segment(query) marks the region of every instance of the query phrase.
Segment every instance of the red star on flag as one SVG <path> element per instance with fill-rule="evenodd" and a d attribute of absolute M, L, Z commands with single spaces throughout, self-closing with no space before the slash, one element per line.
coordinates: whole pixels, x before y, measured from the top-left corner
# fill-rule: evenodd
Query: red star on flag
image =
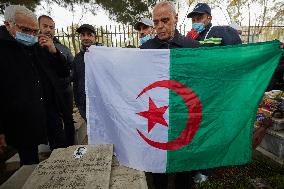
<path fill-rule="evenodd" d="M 147 111 L 136 113 L 137 114 L 143 117 L 148 119 L 148 133 L 153 129 L 156 123 L 160 123 L 160 124 L 165 126 L 168 127 L 168 125 L 166 121 L 163 116 L 168 107 L 169 106 L 163 106 L 158 108 L 155 104 L 153 100 L 149 97 L 149 109 Z"/>

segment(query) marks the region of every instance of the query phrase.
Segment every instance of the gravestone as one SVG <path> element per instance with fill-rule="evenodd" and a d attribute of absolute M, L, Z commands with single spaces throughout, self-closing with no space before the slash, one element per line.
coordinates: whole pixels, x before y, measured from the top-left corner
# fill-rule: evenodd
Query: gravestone
<path fill-rule="evenodd" d="M 110 189 L 148 189 L 148 187 L 145 174 L 143 171 L 140 171 L 123 166 L 119 165 L 119 163 L 115 157 L 115 155 L 113 158 L 111 175 L 110 184 Z"/>
<path fill-rule="evenodd" d="M 1 184 L 0 189 L 17 189 L 25 188 L 33 189 L 38 188 L 63 188 L 61 189 L 68 188 L 104 188 L 106 187 L 112 189 L 148 189 L 145 173 L 140 171 L 123 166 L 119 164 L 115 156 L 110 157 L 112 154 L 112 145 L 100 145 L 96 146 L 90 145 L 85 146 L 83 145 L 66 148 L 63 148 L 54 150 L 49 158 L 38 165 L 27 165 L 23 166 L 2 185 Z M 110 165 L 109 164 L 111 160 L 108 158 L 112 159 L 111 168 L 111 173 L 108 173 Z M 107 157 L 107 163 L 102 161 L 103 157 Z M 81 148 L 86 146 L 87 151 Z M 103 171 L 99 169 L 106 170 L 107 167 L 108 171 Z M 97 182 L 93 185 L 87 183 L 92 183 Z M 95 185 L 98 183 L 105 183 L 103 184 Z M 86 170 L 81 170 L 86 168 Z"/>
<path fill-rule="evenodd" d="M 268 129 L 262 141 L 257 149 L 259 151 L 263 154 L 269 157 L 275 161 L 283 165 L 284 163 L 284 130 L 276 131 L 272 129 Z"/>
<path fill-rule="evenodd" d="M 87 138 L 87 127 L 86 123 L 82 117 L 80 115 L 78 110 L 74 113 L 73 114 L 73 118 L 75 122 L 74 127 L 75 125 L 75 135 L 74 137 L 75 141 L 75 145 L 86 144 L 85 141 Z"/>
<path fill-rule="evenodd" d="M 108 189 L 110 181 L 111 168 L 113 152 L 113 145 L 99 145 L 95 146 L 89 145 L 84 146 L 72 146 L 65 149 L 58 149 L 54 150 L 49 158 L 39 164 L 23 186 L 23 189 L 74 189 Z"/>
<path fill-rule="evenodd" d="M 18 170 L 4 183 L 0 186 L 0 189 L 21 189 L 24 184 L 28 178 L 34 170 L 37 165 L 38 164 L 33 164 L 35 165 L 27 165 L 23 166 Z"/>

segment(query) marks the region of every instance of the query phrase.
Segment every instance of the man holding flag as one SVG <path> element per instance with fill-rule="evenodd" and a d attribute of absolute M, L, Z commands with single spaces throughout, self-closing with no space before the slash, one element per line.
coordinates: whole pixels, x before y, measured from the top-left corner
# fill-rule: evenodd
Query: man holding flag
<path fill-rule="evenodd" d="M 142 45 L 140 48 L 143 49 L 161 49 L 182 48 L 194 48 L 200 46 L 198 41 L 193 40 L 189 38 L 186 38 L 180 34 L 176 27 L 178 20 L 178 15 L 172 2 L 165 1 L 160 3 L 156 4 L 153 10 L 153 17 L 154 27 L 157 34 L 155 38 Z M 182 172 L 175 175 L 175 184 L 176 188 L 190 188 L 191 183 L 192 175 L 186 172 Z M 168 175 L 165 174 L 153 173 L 153 181 L 156 189 L 162 189 L 167 188 L 168 182 Z"/>
<path fill-rule="evenodd" d="M 114 150 L 120 164 L 139 170 L 155 173 L 176 173 L 224 166 L 245 164 L 251 162 L 252 148 L 252 132 L 257 108 L 281 55 L 278 41 L 262 43 L 243 45 L 207 48 L 182 48 L 199 46 L 193 40 L 182 40 L 174 30 L 177 18 L 173 6 L 167 2 L 156 4 L 153 13 L 153 18 L 157 34 L 156 38 L 146 42 L 142 47 L 147 49 L 108 48 L 91 46 L 85 54 L 86 78 L 86 104 L 89 144 L 114 144 Z M 166 187 L 162 179 L 155 186 Z M 189 176 L 188 174 L 178 174 L 177 179 Z M 176 185 L 176 188 L 183 188 Z"/>

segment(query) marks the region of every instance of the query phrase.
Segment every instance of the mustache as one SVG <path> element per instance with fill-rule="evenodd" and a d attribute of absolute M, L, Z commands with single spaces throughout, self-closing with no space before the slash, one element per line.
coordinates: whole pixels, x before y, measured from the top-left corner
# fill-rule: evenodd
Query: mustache
<path fill-rule="evenodd" d="M 90 40 L 82 40 L 82 43 L 94 43 Z"/>
<path fill-rule="evenodd" d="M 52 33 L 48 32 L 44 32 L 41 34 L 43 34 L 50 37 L 51 39 L 53 37 Z"/>

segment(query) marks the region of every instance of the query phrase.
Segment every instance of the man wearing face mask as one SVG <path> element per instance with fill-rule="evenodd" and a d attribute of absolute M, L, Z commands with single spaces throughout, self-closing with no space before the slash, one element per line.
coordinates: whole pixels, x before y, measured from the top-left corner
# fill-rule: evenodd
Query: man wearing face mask
<path fill-rule="evenodd" d="M 75 56 L 73 63 L 73 87 L 74 97 L 75 103 L 79 110 L 80 114 L 85 121 L 86 121 L 86 104 L 85 83 L 85 68 L 84 55 L 85 53 L 91 45 L 101 46 L 102 45 L 96 42 L 96 35 L 95 28 L 91 25 L 87 24 L 83 24 L 75 31 L 80 34 L 81 48 L 80 52 L 76 55 Z"/>
<path fill-rule="evenodd" d="M 197 40 L 201 43 L 202 46 L 221 46 L 230 45 L 241 44 L 242 42 L 237 31 L 229 26 L 213 26 L 211 22 L 212 20 L 211 12 L 211 8 L 205 3 L 199 3 L 194 7 L 193 11 L 188 14 L 187 17 L 192 19 L 192 30 L 187 33 L 186 37 Z M 212 170 L 208 170 L 201 170 L 197 171 L 194 177 L 195 182 L 199 183 L 207 179 L 207 175 L 212 175 Z"/>
<path fill-rule="evenodd" d="M 134 29 L 138 31 L 139 37 L 139 41 L 140 45 L 144 44 L 148 40 L 153 38 L 153 21 L 147 18 L 141 18 L 141 20 L 136 23 L 134 27 Z"/>
<path fill-rule="evenodd" d="M 62 124 L 60 116 L 63 105 L 62 100 L 57 83 L 60 78 L 68 77 L 69 73 L 68 66 L 65 59 L 55 47 L 51 39 L 43 34 L 37 36 L 38 32 L 38 23 L 35 14 L 24 6 L 16 5 L 10 5 L 5 9 L 4 18 L 4 26 L 0 26 L 0 55 L 1 59 L 0 70 L 0 84 L 1 88 L 0 99 L 0 130 L 1 138 L 5 137 L 5 140 L 1 140 L 0 146 L 7 144 L 14 147 L 18 150 L 21 165 L 35 164 L 39 162 L 38 153 L 38 145 L 49 143 L 52 149 L 61 147 L 65 147 L 65 141 Z"/>
<path fill-rule="evenodd" d="M 240 38 L 236 30 L 228 26 L 212 26 L 211 20 L 212 20 L 211 12 L 211 8 L 205 3 L 198 3 L 193 10 L 193 11 L 188 14 L 187 17 L 192 19 L 192 30 L 187 33 L 187 37 L 193 39 L 197 40 L 202 44 L 206 46 L 227 45 L 241 44 L 242 43 Z"/>

